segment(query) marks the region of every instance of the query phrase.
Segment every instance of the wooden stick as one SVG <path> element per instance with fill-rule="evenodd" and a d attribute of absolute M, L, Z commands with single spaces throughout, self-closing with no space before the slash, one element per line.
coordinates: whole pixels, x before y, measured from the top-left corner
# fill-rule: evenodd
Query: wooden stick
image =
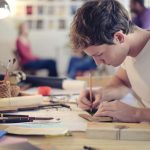
<path fill-rule="evenodd" d="M 16 61 L 16 59 L 14 58 L 13 57 L 12 62 L 11 66 L 12 64 L 10 72 L 12 75 L 12 73 L 14 69 L 14 65 Z"/>
<path fill-rule="evenodd" d="M 92 102 L 92 76 L 90 72 L 89 75 L 89 81 L 90 93 L 90 102 Z"/>
<path fill-rule="evenodd" d="M 89 76 L 89 82 L 90 92 L 89 90 L 90 94 L 90 102 L 92 103 L 93 102 L 92 97 L 92 76 L 90 71 Z M 92 108 L 90 110 L 92 113 Z"/>
<path fill-rule="evenodd" d="M 4 78 L 4 82 L 6 82 L 7 81 L 9 76 L 9 73 L 10 69 L 9 71 L 10 67 L 11 60 L 9 58 L 9 61 L 7 65 L 6 72 Z"/>

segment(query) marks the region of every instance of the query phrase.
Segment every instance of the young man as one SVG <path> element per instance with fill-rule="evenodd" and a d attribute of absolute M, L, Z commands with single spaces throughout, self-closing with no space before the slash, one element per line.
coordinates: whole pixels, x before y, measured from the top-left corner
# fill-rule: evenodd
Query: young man
<path fill-rule="evenodd" d="M 145 29 L 150 29 L 150 8 L 146 8 L 144 4 L 144 0 L 130 0 L 130 8 L 131 12 L 135 15 L 132 20 L 133 20 L 134 23 L 138 26 Z"/>
<path fill-rule="evenodd" d="M 150 121 L 150 73 L 149 69 L 150 63 L 150 31 L 145 30 L 133 25 L 129 18 L 128 13 L 122 5 L 118 1 L 114 0 L 92 0 L 85 3 L 77 12 L 72 23 L 70 36 L 74 49 L 77 49 L 86 53 L 94 59 L 97 65 L 104 63 L 108 65 L 117 66 L 121 65 L 121 67 L 113 78 L 109 85 L 104 88 L 98 90 L 93 92 L 93 100 L 92 104 L 89 100 L 89 92 L 88 90 L 81 93 L 78 103 L 81 108 L 85 110 L 88 110 L 92 108 L 96 108 L 98 109 L 94 116 L 109 116 L 116 120 L 127 122 L 133 122 Z M 122 97 L 126 95 L 130 90 L 131 89 L 140 97 L 146 108 L 138 108 L 130 106 L 119 101 Z"/>

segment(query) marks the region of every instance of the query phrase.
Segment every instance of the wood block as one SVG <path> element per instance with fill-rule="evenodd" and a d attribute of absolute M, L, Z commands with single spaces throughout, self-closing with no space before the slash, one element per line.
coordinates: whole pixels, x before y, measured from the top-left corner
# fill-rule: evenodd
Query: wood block
<path fill-rule="evenodd" d="M 124 140 L 141 140 L 145 141 L 150 140 L 150 124 L 144 123 L 110 123 L 104 123 L 90 122 L 88 123 L 87 134 L 89 138 L 108 139 Z"/>
<path fill-rule="evenodd" d="M 131 129 L 133 128 L 129 129 L 131 128 L 122 130 L 121 129 L 120 140 L 135 140 L 139 141 L 137 140 L 144 141 L 149 141 L 150 139 L 150 129 L 146 129 L 138 128 L 140 129 L 136 128 L 138 129 Z"/>
<path fill-rule="evenodd" d="M 79 116 L 91 122 L 111 122 L 114 120 L 110 117 L 94 117 L 88 114 L 79 114 Z"/>
<path fill-rule="evenodd" d="M 103 139 L 116 140 L 118 137 L 118 133 L 119 129 L 115 128 L 105 127 L 103 127 L 99 129 L 98 130 L 94 128 L 90 128 L 90 130 L 88 127 L 87 132 L 87 136 L 88 138 L 97 139 Z"/>
<path fill-rule="evenodd" d="M 40 95 L 33 95 L 31 96 L 22 96 L 7 98 L 1 98 L 0 101 L 0 105 L 1 103 L 0 107 L 17 107 L 24 106 L 24 107 L 28 105 L 33 105 L 38 104 L 38 105 L 42 103 L 43 101 L 43 97 Z"/>
<path fill-rule="evenodd" d="M 87 132 L 87 136 L 88 138 L 97 139 L 105 139 L 116 140 L 117 136 L 117 133 L 119 129 L 117 129 L 113 127 L 112 127 L 110 123 L 102 123 L 98 122 L 100 123 L 96 122 L 90 122 L 88 123 Z"/>
<path fill-rule="evenodd" d="M 16 112 L 18 109 L 15 107 L 0 107 L 0 113 L 7 113 Z"/>
<path fill-rule="evenodd" d="M 10 126 L 8 125 L 0 125 L 0 130 L 4 130 L 8 128 Z"/>
<path fill-rule="evenodd" d="M 109 75 L 105 76 L 93 76 L 92 79 L 92 84 L 94 87 L 98 87 L 102 86 L 102 87 L 107 85 L 110 81 L 112 78 L 112 76 L 107 76 Z M 79 80 L 86 81 L 89 87 L 89 77 L 87 76 L 77 76 L 77 78 L 75 79 Z"/>

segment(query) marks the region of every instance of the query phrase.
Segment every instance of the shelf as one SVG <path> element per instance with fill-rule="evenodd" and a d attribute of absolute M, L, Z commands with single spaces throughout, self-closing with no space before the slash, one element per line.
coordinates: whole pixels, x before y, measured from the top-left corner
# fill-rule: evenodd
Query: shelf
<path fill-rule="evenodd" d="M 16 20 L 25 20 L 28 22 L 30 29 L 34 29 L 40 30 L 44 29 L 45 30 L 46 28 L 51 30 L 55 29 L 68 30 L 70 23 L 78 7 L 79 8 L 83 3 L 83 1 L 79 0 L 74 1 L 72 0 L 29 0 L 17 0 L 16 3 L 16 11 L 14 16 L 12 17 Z"/>

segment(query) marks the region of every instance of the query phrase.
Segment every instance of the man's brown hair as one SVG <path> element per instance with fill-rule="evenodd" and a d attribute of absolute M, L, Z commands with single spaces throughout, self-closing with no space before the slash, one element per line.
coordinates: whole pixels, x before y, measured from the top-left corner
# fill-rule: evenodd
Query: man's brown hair
<path fill-rule="evenodd" d="M 133 26 L 131 22 L 127 11 L 118 1 L 114 0 L 89 0 L 89 1 L 85 3 L 82 7 L 78 9 L 71 26 L 70 37 L 72 45 L 74 49 L 84 49 L 90 46 L 95 45 L 110 44 L 114 44 L 113 41 L 113 37 L 115 32 L 122 30 L 124 34 L 128 34 L 128 33 L 133 31 Z"/>

